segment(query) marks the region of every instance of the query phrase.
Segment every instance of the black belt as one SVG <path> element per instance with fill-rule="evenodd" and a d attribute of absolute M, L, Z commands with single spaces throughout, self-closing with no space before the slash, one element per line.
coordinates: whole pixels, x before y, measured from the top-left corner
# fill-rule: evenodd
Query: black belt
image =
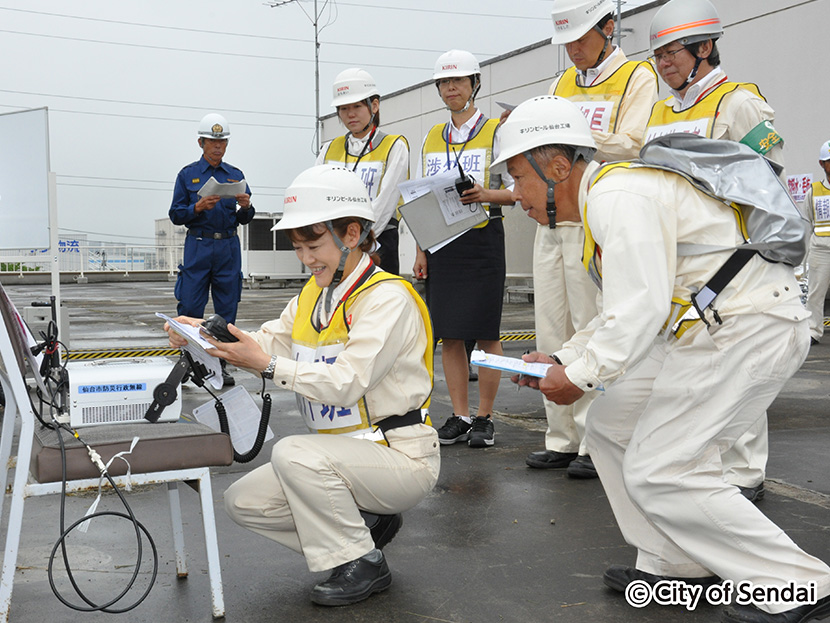
<path fill-rule="evenodd" d="M 206 232 L 199 230 L 195 230 L 189 229 L 186 235 L 195 237 L 199 239 L 205 238 L 218 240 L 231 238 L 237 235 L 236 229 L 230 232 Z"/>
<path fill-rule="evenodd" d="M 503 216 L 502 211 L 502 205 L 495 206 L 491 205 L 488 210 L 489 218 L 493 219 L 494 218 L 500 218 Z"/>
<path fill-rule="evenodd" d="M 384 432 L 397 428 L 423 423 L 420 409 L 416 409 L 399 416 L 391 416 L 382 420 L 377 424 L 377 428 Z"/>

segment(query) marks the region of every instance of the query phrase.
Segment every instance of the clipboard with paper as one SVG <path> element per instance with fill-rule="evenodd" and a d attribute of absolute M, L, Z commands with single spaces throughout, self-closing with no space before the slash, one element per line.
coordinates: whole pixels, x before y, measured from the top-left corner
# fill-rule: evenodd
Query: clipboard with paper
<path fill-rule="evenodd" d="M 401 214 L 421 249 L 432 251 L 488 219 L 488 214 L 480 203 L 463 205 L 455 185 L 459 175 L 454 169 L 436 175 L 404 182 L 399 185 L 405 204 L 400 207 Z"/>

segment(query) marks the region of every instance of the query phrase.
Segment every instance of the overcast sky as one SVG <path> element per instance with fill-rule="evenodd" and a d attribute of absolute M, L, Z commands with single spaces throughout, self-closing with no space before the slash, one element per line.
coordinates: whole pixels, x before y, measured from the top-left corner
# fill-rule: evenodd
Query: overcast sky
<path fill-rule="evenodd" d="M 282 191 L 296 174 L 313 164 L 315 99 L 314 76 L 314 0 L 299 0 L 273 9 L 261 0 L 141 0 L 121 3 L 110 0 L 0 0 L 0 55 L 5 59 L 0 86 L 0 113 L 48 106 L 51 166 L 57 177 L 59 224 L 62 235 L 85 233 L 92 239 L 153 243 L 155 219 L 167 217 L 175 176 L 180 169 L 200 156 L 196 135 L 199 119 L 208 112 L 221 112 L 229 120 L 232 135 L 225 159 L 245 171 L 258 212 L 280 211 Z M 551 0 L 455 0 L 316 0 L 319 13 L 321 114 L 330 113 L 331 85 L 336 74 L 348 67 L 363 67 L 375 77 L 382 95 L 430 79 L 435 59 L 449 48 L 468 49 L 481 60 L 551 37 Z M 628 0 L 624 8 L 645 2 Z M 416 145 L 421 137 L 408 137 Z"/>

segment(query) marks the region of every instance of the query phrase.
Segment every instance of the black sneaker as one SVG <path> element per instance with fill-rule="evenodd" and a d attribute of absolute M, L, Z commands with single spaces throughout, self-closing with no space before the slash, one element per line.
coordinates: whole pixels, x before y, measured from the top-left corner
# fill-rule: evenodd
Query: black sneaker
<path fill-rule="evenodd" d="M 460 441 L 467 441 L 469 438 L 469 432 L 472 425 L 466 422 L 456 415 L 453 415 L 446 420 L 443 426 L 437 430 L 440 444 L 445 445 L 450 445 Z"/>
<path fill-rule="evenodd" d="M 471 447 L 485 447 L 494 445 L 494 425 L 490 416 L 484 417 L 476 416 L 472 418 L 472 425 L 469 434 L 468 445 Z"/>

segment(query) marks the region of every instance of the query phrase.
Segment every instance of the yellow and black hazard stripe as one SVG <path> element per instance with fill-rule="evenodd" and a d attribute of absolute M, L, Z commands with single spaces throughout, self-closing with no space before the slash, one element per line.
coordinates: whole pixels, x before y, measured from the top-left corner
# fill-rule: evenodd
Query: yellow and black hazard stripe
<path fill-rule="evenodd" d="M 69 360 L 91 360 L 121 358 L 150 357 L 167 356 L 180 356 L 181 350 L 177 348 L 166 347 L 166 348 L 124 349 L 107 349 L 73 350 L 66 354 L 65 358 Z"/>
<path fill-rule="evenodd" d="M 69 360 L 88 360 L 145 357 L 176 357 L 180 355 L 180 349 L 167 347 L 137 349 L 133 348 L 73 350 L 64 356 Z M 531 341 L 536 339 L 535 331 L 521 330 L 509 330 L 500 333 L 500 341 Z"/>
<path fill-rule="evenodd" d="M 500 332 L 500 341 L 504 342 L 511 341 L 528 341 L 536 339 L 535 331 L 523 330 L 510 330 L 506 331 Z M 442 340 L 438 339 L 438 344 L 442 343 Z"/>

